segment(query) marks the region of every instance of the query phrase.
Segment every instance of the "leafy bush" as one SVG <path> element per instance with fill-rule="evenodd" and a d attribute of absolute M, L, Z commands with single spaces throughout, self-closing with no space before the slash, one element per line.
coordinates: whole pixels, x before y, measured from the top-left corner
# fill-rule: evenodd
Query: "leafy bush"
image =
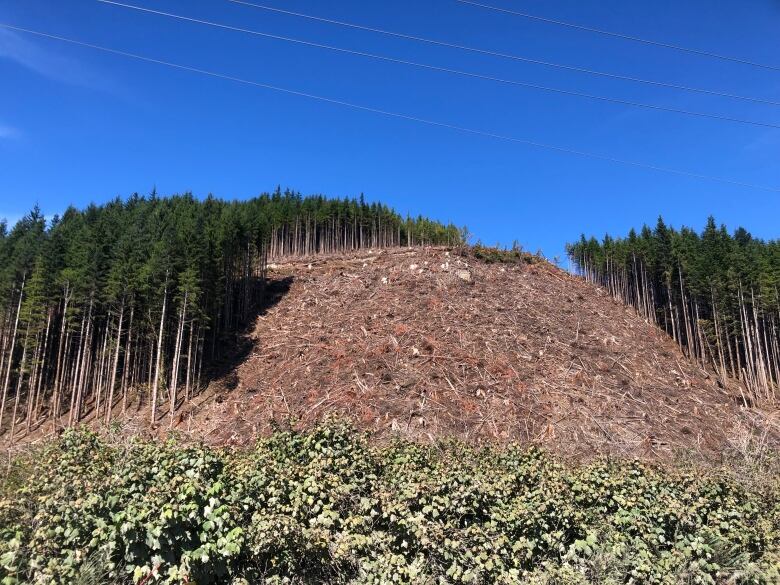
<path fill-rule="evenodd" d="M 497 246 L 493 247 L 485 246 L 478 242 L 468 250 L 474 258 L 488 264 L 535 264 L 543 260 L 539 254 L 535 255 L 525 252 L 517 243 L 510 249 L 505 249 Z"/>
<path fill-rule="evenodd" d="M 780 485 L 753 489 L 724 475 L 666 470 L 634 461 L 598 461 L 582 466 L 566 465 L 535 448 L 474 448 L 455 443 L 427 446 L 401 441 L 378 446 L 346 426 L 328 423 L 307 432 L 277 432 L 248 451 L 229 451 L 191 445 L 137 441 L 122 447 L 87 431 L 70 431 L 17 466 L 0 487 L 0 584 L 21 583 L 358 583 L 488 583 L 577 584 L 780 583 Z"/>

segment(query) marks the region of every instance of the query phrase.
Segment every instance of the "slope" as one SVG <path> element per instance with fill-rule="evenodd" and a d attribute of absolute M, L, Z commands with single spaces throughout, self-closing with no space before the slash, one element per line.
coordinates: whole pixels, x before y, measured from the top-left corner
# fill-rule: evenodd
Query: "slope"
<path fill-rule="evenodd" d="M 692 450 L 711 455 L 749 440 L 759 430 L 772 441 L 776 438 L 776 414 L 740 407 L 739 388 L 723 389 L 710 374 L 685 358 L 670 339 L 600 289 L 532 256 L 513 264 L 490 264 L 443 249 L 399 249 L 297 261 L 270 266 L 271 286 L 279 301 L 258 317 L 251 335 L 252 349 L 236 369 L 211 386 L 208 399 L 179 416 L 180 428 L 194 429 L 211 442 L 244 444 L 271 430 L 274 424 L 307 426 L 328 415 L 346 416 L 362 427 L 386 436 L 396 433 L 427 441 L 452 436 L 470 440 L 533 441 L 569 454 L 616 453 L 644 456 L 667 455 L 678 450 Z"/>

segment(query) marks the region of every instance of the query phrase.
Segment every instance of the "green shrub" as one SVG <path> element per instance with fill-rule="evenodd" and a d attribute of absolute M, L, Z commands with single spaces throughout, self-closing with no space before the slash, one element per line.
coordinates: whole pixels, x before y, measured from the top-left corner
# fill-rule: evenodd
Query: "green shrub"
<path fill-rule="evenodd" d="M 542 257 L 539 254 L 535 255 L 525 252 L 516 243 L 511 249 L 505 249 L 497 246 L 495 247 L 485 246 L 480 243 L 477 243 L 469 249 L 470 254 L 476 259 L 489 264 L 535 264 L 541 261 Z"/>
<path fill-rule="evenodd" d="M 347 426 L 328 423 L 307 432 L 277 432 L 248 451 L 219 450 L 193 445 L 139 441 L 117 446 L 88 431 L 70 431 L 29 458 L 20 459 L 0 487 L 0 584 L 206 583 L 406 583 L 657 584 L 780 583 L 780 490 L 777 483 L 758 492 L 726 475 L 663 469 L 632 461 L 597 461 L 583 466 L 567 465 L 535 448 L 472 448 L 454 442 L 429 446 L 400 441 L 378 446 Z"/>

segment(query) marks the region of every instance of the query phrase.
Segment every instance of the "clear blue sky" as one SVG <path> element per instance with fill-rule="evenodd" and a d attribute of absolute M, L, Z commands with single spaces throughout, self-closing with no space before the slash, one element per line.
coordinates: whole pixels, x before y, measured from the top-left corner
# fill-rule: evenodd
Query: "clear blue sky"
<path fill-rule="evenodd" d="M 222 198 L 245 198 L 281 185 L 308 193 L 381 199 L 404 212 L 421 213 L 462 224 L 487 243 L 517 241 L 552 257 L 581 232 L 621 234 L 662 214 L 670 224 L 700 227 L 709 213 L 732 228 L 740 223 L 760 237 L 779 237 L 780 194 L 641 170 L 356 111 L 16 33 L 0 30 L 0 216 L 19 217 L 37 201 L 48 214 L 138 191 L 213 193 Z M 588 101 L 288 44 L 100 4 L 93 0 L 0 0 L 0 21 L 279 86 L 476 129 L 780 188 L 780 131 Z M 780 73 L 558 28 L 445 0 L 382 2 L 351 0 L 265 0 L 278 7 L 550 61 L 780 101 Z M 306 21 L 217 0 L 125 0 L 143 6 L 322 43 L 539 84 L 780 124 L 780 107 L 736 101 L 572 73 Z M 489 0 L 492 4 L 780 66 L 780 1 L 673 1 Z"/>

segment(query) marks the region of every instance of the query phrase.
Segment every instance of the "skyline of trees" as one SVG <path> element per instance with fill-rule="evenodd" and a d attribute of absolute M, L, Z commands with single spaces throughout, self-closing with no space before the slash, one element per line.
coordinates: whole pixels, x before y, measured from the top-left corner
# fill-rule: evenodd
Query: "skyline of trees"
<path fill-rule="evenodd" d="M 612 296 L 636 308 L 640 315 L 664 329 L 690 358 L 715 369 L 722 384 L 728 385 L 730 377 L 744 383 L 747 394 L 742 397 L 746 404 L 762 401 L 775 402 L 780 394 L 780 241 L 756 239 L 742 227 L 729 234 L 725 225 L 718 226 L 711 216 L 701 234 L 685 226 L 678 230 L 668 227 L 660 216 L 654 230 L 645 225 L 638 234 L 633 228 L 625 238 L 616 238 L 606 235 L 601 241 L 583 236 L 578 241 L 567 245 L 567 251 L 581 276 L 606 288 Z"/>
<path fill-rule="evenodd" d="M 404 218 L 383 204 L 351 199 L 329 199 L 279 190 L 244 201 L 223 201 L 210 196 L 200 201 L 189 194 L 167 197 L 135 195 L 79 210 L 73 207 L 48 221 L 37 207 L 11 227 L 0 221 L 0 433 L 15 438 L 21 427 L 26 434 L 48 419 L 58 426 L 72 426 L 88 416 L 107 424 L 117 412 L 148 407 L 151 422 L 159 422 L 161 413 L 169 416 L 172 424 L 178 408 L 201 389 L 205 368 L 219 356 L 223 342 L 246 323 L 263 295 L 268 253 L 275 257 L 402 245 L 456 243 L 462 231 L 424 218 Z"/>
<path fill-rule="evenodd" d="M 397 246 L 462 244 L 466 230 L 421 217 L 403 217 L 383 203 L 302 195 L 278 189 L 246 201 L 199 200 L 188 194 L 167 197 L 135 195 L 79 210 L 73 207 L 48 221 L 37 207 L 11 227 L 0 221 L 0 434 L 26 432 L 51 419 L 57 427 L 73 426 L 88 417 L 107 425 L 116 413 L 147 408 L 150 421 L 159 422 L 165 414 L 173 425 L 176 414 L 201 388 L 225 341 L 246 324 L 263 296 L 267 261 L 271 259 Z M 631 230 L 625 238 L 584 238 L 566 247 L 579 273 L 665 330 L 690 358 L 714 368 L 724 386 L 734 379 L 745 385 L 744 403 L 776 402 L 780 388 L 780 242 L 755 239 L 742 227 L 731 233 L 711 217 L 701 233 L 686 227 L 676 230 L 659 219 L 654 229 Z"/>
<path fill-rule="evenodd" d="M 320 195 L 303 198 L 300 194 L 278 190 L 271 194 L 260 195 L 259 204 L 266 207 L 269 211 L 271 230 L 269 241 L 269 254 L 270 258 L 340 252 L 368 248 L 438 244 L 455 245 L 463 241 L 465 231 L 450 224 L 446 225 L 421 216 L 404 218 L 389 207 L 379 202 L 366 203 L 362 194 L 358 199 L 329 199 Z"/>

